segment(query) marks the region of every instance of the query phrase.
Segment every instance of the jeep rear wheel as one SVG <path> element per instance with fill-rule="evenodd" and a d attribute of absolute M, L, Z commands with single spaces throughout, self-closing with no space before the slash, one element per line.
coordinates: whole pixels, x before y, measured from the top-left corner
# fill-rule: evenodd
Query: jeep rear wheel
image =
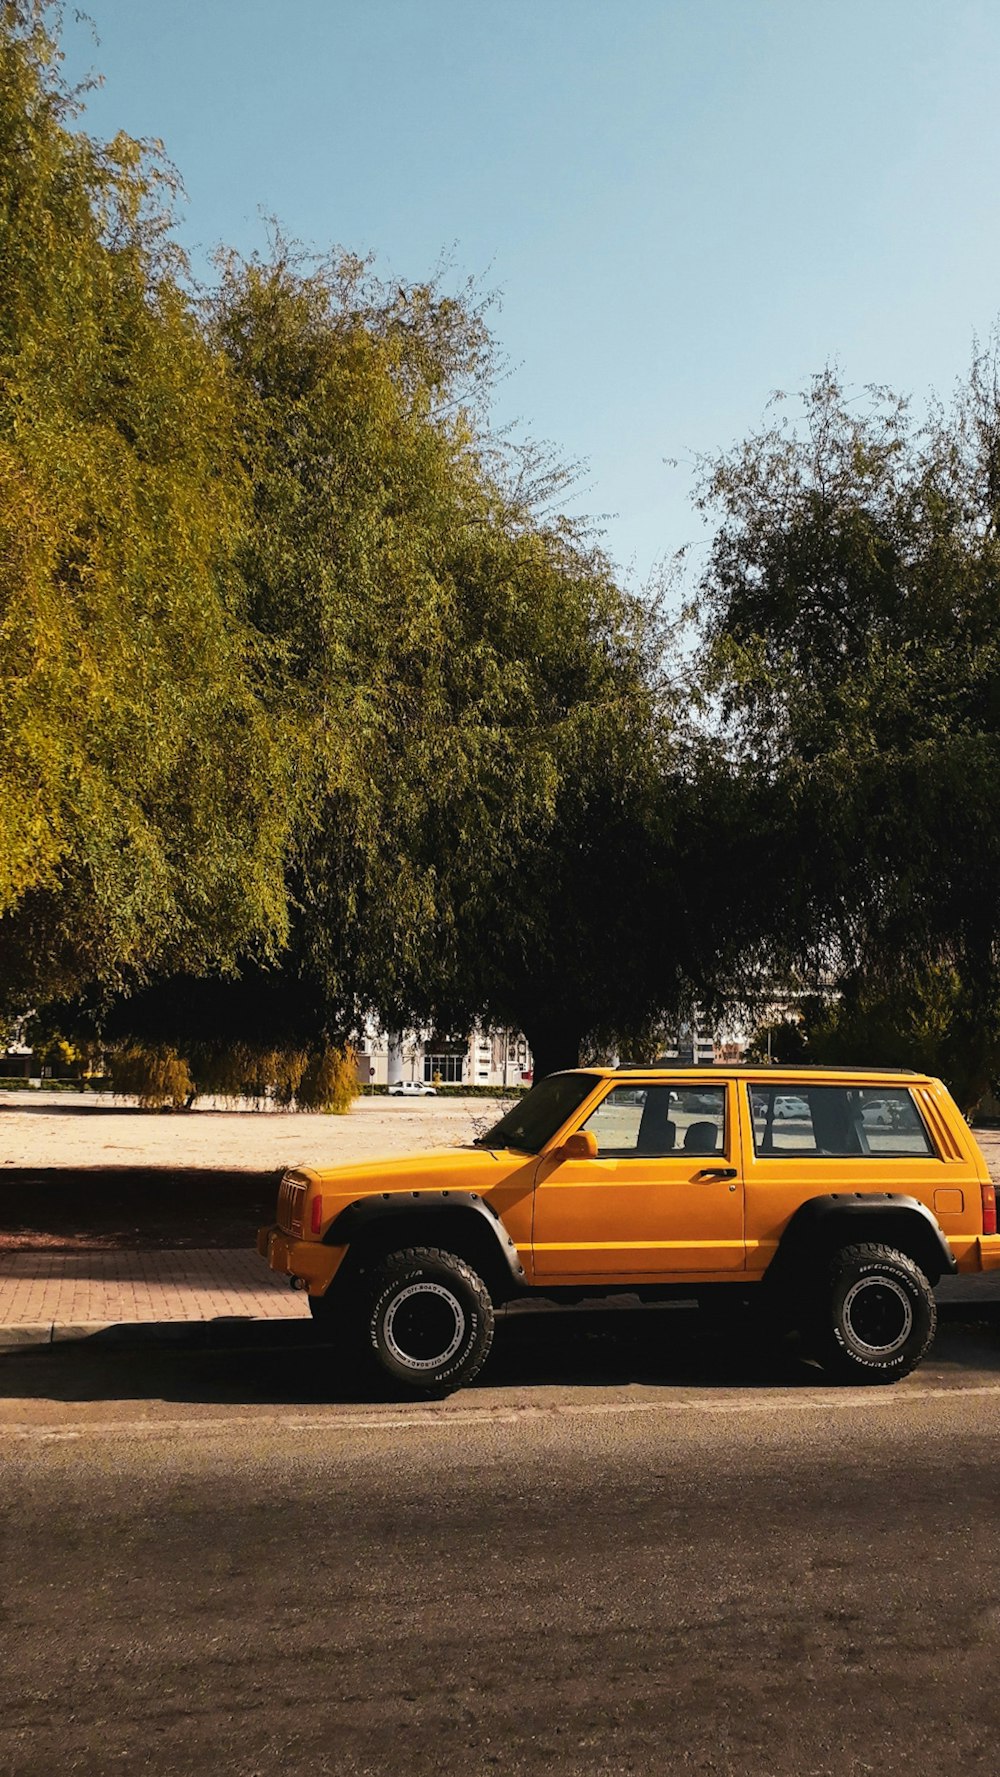
<path fill-rule="evenodd" d="M 883 1245 L 867 1244 L 841 1249 L 831 1265 L 827 1316 L 821 1334 L 821 1360 L 842 1380 L 860 1383 L 888 1383 L 909 1374 L 923 1358 L 933 1342 L 937 1321 L 935 1297 L 927 1278 L 913 1260 L 903 1253 Z"/>
<path fill-rule="evenodd" d="M 491 1349 L 494 1327 L 493 1303 L 485 1283 L 466 1262 L 454 1254 L 435 1248 L 411 1248 L 385 1256 L 369 1275 L 367 1332 L 370 1353 L 386 1376 L 414 1391 L 437 1393 L 464 1385 L 477 1374 Z"/>

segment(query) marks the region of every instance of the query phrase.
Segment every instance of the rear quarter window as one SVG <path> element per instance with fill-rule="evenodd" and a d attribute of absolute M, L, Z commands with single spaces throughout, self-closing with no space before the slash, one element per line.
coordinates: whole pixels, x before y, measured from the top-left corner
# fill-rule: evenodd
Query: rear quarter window
<path fill-rule="evenodd" d="M 908 1088 L 786 1085 L 748 1085 L 756 1155 L 763 1157 L 786 1155 L 844 1158 L 859 1156 L 883 1157 L 934 1156 L 936 1152 Z"/>

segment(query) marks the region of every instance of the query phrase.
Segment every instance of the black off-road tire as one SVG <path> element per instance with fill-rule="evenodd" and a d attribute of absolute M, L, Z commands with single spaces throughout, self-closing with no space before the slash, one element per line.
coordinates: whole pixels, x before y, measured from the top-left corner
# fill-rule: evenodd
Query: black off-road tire
<path fill-rule="evenodd" d="M 483 1365 L 491 1347 L 494 1330 L 494 1306 L 487 1286 L 470 1265 L 453 1253 L 434 1248 L 415 1247 L 385 1255 L 366 1276 L 367 1344 L 369 1355 L 393 1385 L 417 1393 L 447 1393 L 471 1381 Z"/>
<path fill-rule="evenodd" d="M 830 1267 L 825 1312 L 820 1326 L 817 1355 L 826 1368 L 840 1380 L 857 1384 L 885 1384 L 906 1376 L 922 1361 L 933 1341 L 938 1320 L 932 1287 L 920 1267 L 906 1254 L 883 1244 L 859 1244 L 839 1250 Z"/>

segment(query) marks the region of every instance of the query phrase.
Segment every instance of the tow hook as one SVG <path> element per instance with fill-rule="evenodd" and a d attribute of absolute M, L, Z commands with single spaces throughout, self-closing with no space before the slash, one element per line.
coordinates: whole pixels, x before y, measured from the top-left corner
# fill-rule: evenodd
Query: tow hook
<path fill-rule="evenodd" d="M 305 1290 L 309 1287 L 307 1279 L 296 1276 L 291 1276 L 289 1280 L 290 1286 L 293 1290 Z"/>

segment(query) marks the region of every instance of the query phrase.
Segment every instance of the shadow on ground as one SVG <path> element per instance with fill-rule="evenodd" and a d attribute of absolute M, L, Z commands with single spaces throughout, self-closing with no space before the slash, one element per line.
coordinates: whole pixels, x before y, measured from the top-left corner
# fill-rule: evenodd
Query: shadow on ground
<path fill-rule="evenodd" d="M 281 1168 L 258 1171 L 159 1166 L 92 1168 L 4 1168 L 0 1176 L 0 1250 L 120 1250 L 158 1248 L 252 1248 L 258 1226 L 272 1222 Z"/>
<path fill-rule="evenodd" d="M 0 1354 L 0 1398 L 89 1402 L 118 1400 L 259 1405 L 355 1404 L 392 1398 L 360 1380 L 331 1344 L 324 1343 L 311 1322 L 221 1321 L 111 1330 L 93 1337 Z M 521 1313 L 499 1319 L 493 1351 L 483 1374 L 463 1396 L 471 1403 L 478 1392 L 554 1386 L 569 1391 L 630 1386 L 733 1390 L 756 1388 L 798 1389 L 823 1385 L 823 1374 L 791 1345 L 779 1349 L 749 1332 L 739 1335 L 712 1323 L 692 1305 Z M 959 1382 L 963 1371 L 1000 1377 L 1000 1303 L 974 1309 L 959 1304 L 942 1308 L 939 1336 L 923 1373 Z"/>

